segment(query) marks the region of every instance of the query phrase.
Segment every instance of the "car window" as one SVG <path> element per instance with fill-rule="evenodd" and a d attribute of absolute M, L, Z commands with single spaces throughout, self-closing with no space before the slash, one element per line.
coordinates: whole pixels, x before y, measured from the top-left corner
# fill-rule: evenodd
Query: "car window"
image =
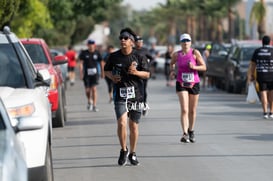
<path fill-rule="evenodd" d="M 43 49 L 40 45 L 36 44 L 24 44 L 25 47 L 32 60 L 34 64 L 36 63 L 40 63 L 49 64 L 49 63 L 44 53 Z"/>
<path fill-rule="evenodd" d="M 18 59 L 18 57 L 11 44 L 0 44 L 0 74 L 1 72 L 0 81 L 0 86 L 7 86 L 11 87 L 16 88 L 26 87 L 26 83 L 20 62 Z"/>
<path fill-rule="evenodd" d="M 231 58 L 237 60 L 239 59 L 240 55 L 240 48 L 238 48 L 237 46 L 235 47 L 231 50 L 232 53 Z"/>
<path fill-rule="evenodd" d="M 228 52 L 227 48 L 221 44 L 215 43 L 212 45 L 211 55 L 215 55 L 213 54 L 217 55 L 219 51 L 224 51 Z"/>
<path fill-rule="evenodd" d="M 36 77 L 36 70 L 33 64 L 32 60 L 31 60 L 29 55 L 22 44 L 20 43 L 16 43 L 14 44 L 17 51 L 19 55 L 20 57 L 21 55 L 22 60 L 24 60 L 27 64 L 28 69 L 29 69 L 28 71 L 31 75 L 34 80 Z"/>
<path fill-rule="evenodd" d="M 250 61 L 252 58 L 252 56 L 254 52 L 257 47 L 249 47 L 247 48 L 243 48 L 242 51 L 241 55 L 242 54 L 241 56 L 243 61 Z"/>

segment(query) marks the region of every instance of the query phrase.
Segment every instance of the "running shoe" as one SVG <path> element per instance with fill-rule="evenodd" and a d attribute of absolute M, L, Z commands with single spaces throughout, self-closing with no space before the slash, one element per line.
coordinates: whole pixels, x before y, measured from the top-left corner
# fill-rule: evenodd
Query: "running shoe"
<path fill-rule="evenodd" d="M 273 115 L 270 111 L 269 116 L 270 117 L 268 118 L 273 119 Z"/>
<path fill-rule="evenodd" d="M 189 143 L 190 142 L 189 137 L 189 135 L 184 133 L 180 141 L 185 143 Z"/>
<path fill-rule="evenodd" d="M 118 164 L 121 166 L 124 166 L 127 162 L 128 152 L 129 154 L 128 149 L 125 151 L 122 149 L 120 151 L 120 155 L 118 160 Z"/>
<path fill-rule="evenodd" d="M 98 112 L 100 110 L 95 106 L 93 106 L 93 110 L 92 108 L 93 112 Z"/>
<path fill-rule="evenodd" d="M 131 164 L 135 166 L 139 165 L 139 160 L 138 162 L 136 154 L 137 153 L 133 152 L 129 154 L 128 158 Z"/>
<path fill-rule="evenodd" d="M 263 115 L 264 119 L 269 119 L 269 117 L 267 113 L 264 113 Z"/>
<path fill-rule="evenodd" d="M 93 105 L 90 103 L 88 103 L 87 106 L 87 110 L 93 110 Z"/>
<path fill-rule="evenodd" d="M 193 129 L 192 131 L 188 130 L 189 138 L 190 142 L 194 143 L 195 141 L 195 135 Z"/>

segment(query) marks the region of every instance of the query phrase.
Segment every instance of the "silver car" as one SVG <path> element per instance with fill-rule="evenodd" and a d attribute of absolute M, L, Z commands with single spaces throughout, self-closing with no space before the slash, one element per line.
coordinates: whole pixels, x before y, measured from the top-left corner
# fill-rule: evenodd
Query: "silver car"
<path fill-rule="evenodd" d="M 27 168 L 28 167 L 29 180 L 38 181 L 53 181 L 53 176 L 52 158 L 51 151 L 52 127 L 51 108 L 46 94 L 50 81 L 50 73 L 45 69 L 37 71 L 34 66 L 29 56 L 16 35 L 10 32 L 9 28 L 5 28 L 0 34 L 0 95 L 8 111 L 11 120 L 12 126 L 21 125 L 26 125 L 24 129 L 17 133 L 17 137 L 23 142 L 25 148 Z"/>
<path fill-rule="evenodd" d="M 0 180 L 3 181 L 26 181 L 28 180 L 28 176 L 27 167 L 25 159 L 25 152 L 24 147 L 22 143 L 17 137 L 15 131 L 17 132 L 25 128 L 24 124 L 21 128 L 19 124 L 14 129 L 11 125 L 10 120 L 5 107 L 3 103 L 1 97 L 0 100 Z"/>

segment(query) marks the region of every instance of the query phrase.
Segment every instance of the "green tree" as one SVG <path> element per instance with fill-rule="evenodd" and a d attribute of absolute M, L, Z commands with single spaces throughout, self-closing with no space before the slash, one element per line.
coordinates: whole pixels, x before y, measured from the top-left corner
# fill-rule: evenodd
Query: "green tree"
<path fill-rule="evenodd" d="M 76 0 L 78 1 L 72 0 L 0 0 L 1 10 L 0 9 L 1 21 L 1 27 L 5 24 L 9 24 L 14 32 L 20 37 L 40 37 L 45 39 L 51 45 L 58 45 L 73 44 L 85 39 L 92 30 L 95 23 L 100 23 L 106 20 L 107 16 L 111 10 L 111 6 L 118 4 L 123 0 Z"/>
<path fill-rule="evenodd" d="M 71 36 L 75 30 L 76 25 L 76 21 L 74 17 L 73 7 L 74 3 L 72 1 L 64 0 L 50 0 L 48 3 L 48 7 L 50 14 L 51 20 L 55 28 L 51 29 L 44 28 L 36 31 L 37 36 L 41 36 L 44 37 L 49 45 L 65 45 L 70 44 L 71 40 Z"/>
<path fill-rule="evenodd" d="M 46 2 L 43 2 L 39 0 L 21 0 L 20 3 L 19 8 L 15 15 L 14 14 L 14 18 L 11 23 L 12 30 L 16 33 L 18 37 L 30 37 L 35 36 L 34 32 L 38 29 L 44 28 L 48 29 L 53 28 L 53 27 L 50 16 L 49 11 L 48 11 Z"/>
<path fill-rule="evenodd" d="M 251 26 L 255 21 L 257 24 L 257 31 L 259 35 L 259 39 L 263 39 L 262 38 L 266 32 L 266 24 L 265 20 L 266 14 L 266 9 L 265 5 L 264 0 L 260 0 L 260 1 L 255 3 L 252 8 L 251 10 L 250 19 L 251 20 L 250 22 Z"/>
<path fill-rule="evenodd" d="M 160 43 L 166 44 L 173 43 L 176 38 L 183 32 L 187 32 L 191 34 L 193 40 L 202 40 L 223 41 L 224 32 L 222 23 L 224 18 L 228 18 L 228 12 L 239 0 L 222 1 L 220 0 L 167 0 L 167 4 L 163 4 L 159 7 L 154 9 L 150 12 L 148 12 L 142 15 L 142 28 L 148 25 L 150 30 L 154 30 Z M 235 28 L 231 27 L 230 29 L 232 30 Z"/>
<path fill-rule="evenodd" d="M 20 2 L 20 0 L 0 0 L 0 26 L 1 30 L 5 25 L 10 25 L 11 20 L 12 20 L 14 15 L 18 9 Z"/>
<path fill-rule="evenodd" d="M 82 40 L 88 36 L 88 34 L 92 32 L 95 23 L 100 23 L 107 20 L 108 14 L 113 10 L 112 7 L 114 7 L 119 4 L 123 0 L 91 0 L 93 1 L 87 0 L 78 0 L 76 1 L 72 1 L 74 2 L 73 7 L 74 16 L 76 21 L 76 25 L 77 25 L 71 37 L 71 43 L 74 44 Z"/>

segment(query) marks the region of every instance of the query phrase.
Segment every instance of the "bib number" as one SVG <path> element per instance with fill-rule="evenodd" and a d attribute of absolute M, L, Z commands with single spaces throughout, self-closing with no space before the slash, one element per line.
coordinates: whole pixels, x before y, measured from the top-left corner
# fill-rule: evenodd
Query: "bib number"
<path fill-rule="evenodd" d="M 182 73 L 182 78 L 183 82 L 194 82 L 194 73 Z"/>
<path fill-rule="evenodd" d="M 97 73 L 97 69 L 95 68 L 88 68 L 87 71 L 87 75 L 95 75 Z"/>
<path fill-rule="evenodd" d="M 127 99 L 134 98 L 135 98 L 135 92 L 134 87 L 123 87 L 125 88 L 120 88 L 120 97 L 125 98 L 129 98 Z"/>

